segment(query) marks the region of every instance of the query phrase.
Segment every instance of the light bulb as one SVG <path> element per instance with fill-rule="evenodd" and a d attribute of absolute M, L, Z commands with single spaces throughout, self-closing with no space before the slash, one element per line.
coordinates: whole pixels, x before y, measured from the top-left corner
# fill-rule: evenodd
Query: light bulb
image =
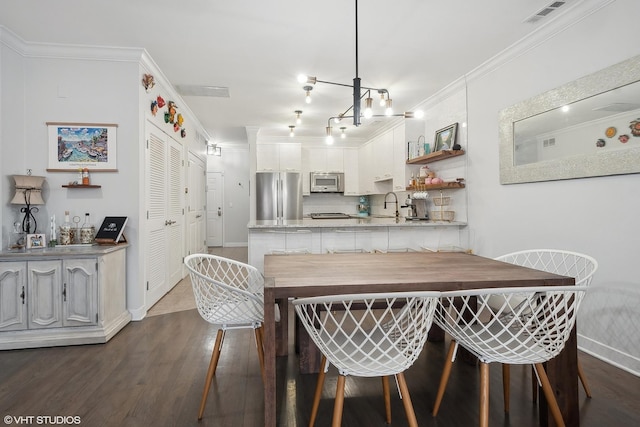
<path fill-rule="evenodd" d="M 300 110 L 295 110 L 294 112 L 296 115 L 296 124 L 301 124 L 302 121 L 301 118 L 302 111 Z"/>
<path fill-rule="evenodd" d="M 386 116 L 390 116 L 393 115 L 392 101 L 391 99 L 387 99 L 385 105 L 386 105 L 385 114 Z"/>
<path fill-rule="evenodd" d="M 334 140 L 332 136 L 330 135 L 326 137 L 326 144 L 331 145 L 334 143 Z"/>
<path fill-rule="evenodd" d="M 291 125 L 289 127 L 290 131 L 289 135 L 290 137 L 294 137 L 294 130 L 295 126 Z"/>
<path fill-rule="evenodd" d="M 373 114 L 372 109 L 372 97 L 371 99 L 370 97 L 365 99 L 365 105 L 364 114 L 363 114 L 366 119 L 371 118 Z"/>
<path fill-rule="evenodd" d="M 312 101 L 311 97 L 309 92 L 308 91 L 305 98 L 305 102 L 308 104 L 310 104 Z"/>
<path fill-rule="evenodd" d="M 307 75 L 303 74 L 299 74 L 297 77 L 298 82 L 301 83 L 306 83 L 307 81 Z"/>
<path fill-rule="evenodd" d="M 346 127 L 342 127 L 340 128 L 341 130 L 341 135 L 340 135 L 342 139 L 345 139 L 346 137 L 346 132 L 345 134 Z"/>
<path fill-rule="evenodd" d="M 424 111 L 422 110 L 418 110 L 414 112 L 415 118 L 420 119 L 424 118 Z"/>
<path fill-rule="evenodd" d="M 306 95 L 305 102 L 307 103 L 311 103 L 311 94 L 310 96 L 311 90 L 314 88 L 311 86 L 304 86 L 303 89 L 304 90 L 306 91 Z"/>

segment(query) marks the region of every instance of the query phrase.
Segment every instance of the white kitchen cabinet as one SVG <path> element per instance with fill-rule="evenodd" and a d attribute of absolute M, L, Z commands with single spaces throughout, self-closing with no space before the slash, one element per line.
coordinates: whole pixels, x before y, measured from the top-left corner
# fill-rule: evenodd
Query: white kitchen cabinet
<path fill-rule="evenodd" d="M 70 251 L 64 248 L 44 249 L 19 253 L 0 252 L 0 350 L 10 349 L 106 342 L 132 319 L 126 307 L 126 244 L 113 247 L 80 248 Z"/>
<path fill-rule="evenodd" d="M 249 230 L 249 251 L 248 258 L 249 264 L 255 267 L 263 273 L 264 261 L 264 256 L 268 254 L 284 255 L 298 253 L 320 253 L 321 243 L 321 236 L 319 231 L 308 228 L 280 228 L 276 229 Z"/>
<path fill-rule="evenodd" d="M 310 147 L 305 149 L 308 156 L 308 164 L 309 172 L 344 172 L 344 157 L 343 153 L 344 149 L 340 147 Z"/>
<path fill-rule="evenodd" d="M 360 195 L 359 184 L 359 169 L 358 148 L 345 148 L 343 151 L 344 173 L 344 179 L 345 183 L 344 192 L 344 196 L 351 196 Z"/>
<path fill-rule="evenodd" d="M 374 167 L 373 178 L 374 181 L 384 181 L 393 179 L 394 163 L 393 131 L 391 130 L 381 135 L 378 136 L 373 140 L 372 145 L 373 169 Z"/>
<path fill-rule="evenodd" d="M 358 163 L 359 167 L 359 182 L 360 194 L 365 195 L 374 194 L 373 163 L 372 161 L 373 155 L 372 143 L 366 143 L 359 148 L 359 159 Z"/>
<path fill-rule="evenodd" d="M 322 253 L 341 252 L 372 252 L 376 249 L 385 248 L 386 250 L 388 238 L 388 229 L 385 227 L 346 227 L 342 228 L 327 228 L 322 231 Z"/>
<path fill-rule="evenodd" d="M 393 191 L 402 191 L 406 189 L 410 176 L 409 170 L 413 169 L 415 174 L 415 169 L 406 165 L 407 155 L 407 143 L 405 135 L 405 124 L 393 128 L 393 159 L 394 164 L 393 181 Z"/>
<path fill-rule="evenodd" d="M 256 153 L 257 171 L 276 171 L 299 172 L 302 170 L 302 161 L 301 144 L 297 143 L 260 143 L 256 145 Z"/>

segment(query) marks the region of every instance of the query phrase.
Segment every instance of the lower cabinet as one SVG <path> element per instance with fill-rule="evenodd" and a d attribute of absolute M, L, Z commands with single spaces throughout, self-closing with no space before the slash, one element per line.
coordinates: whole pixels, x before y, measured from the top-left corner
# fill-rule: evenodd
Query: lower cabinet
<path fill-rule="evenodd" d="M 84 258 L 70 257 L 32 260 L 25 254 L 25 260 L 0 261 L 0 349 L 6 349 L 105 342 L 130 321 L 131 317 L 126 308 L 125 249 L 99 254 Z"/>

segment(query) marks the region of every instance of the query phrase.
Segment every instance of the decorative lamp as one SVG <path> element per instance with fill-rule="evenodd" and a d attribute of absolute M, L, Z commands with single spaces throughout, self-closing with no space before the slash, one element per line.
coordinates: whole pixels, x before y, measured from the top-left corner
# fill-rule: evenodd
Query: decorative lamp
<path fill-rule="evenodd" d="M 20 205 L 27 205 L 19 210 L 25 214 L 22 223 L 22 231 L 28 234 L 36 233 L 37 229 L 37 222 L 33 214 L 40 210 L 32 205 L 44 205 L 45 203 L 42 197 L 42 187 L 45 177 L 28 175 L 14 175 L 15 185 L 15 194 L 10 203 Z"/>

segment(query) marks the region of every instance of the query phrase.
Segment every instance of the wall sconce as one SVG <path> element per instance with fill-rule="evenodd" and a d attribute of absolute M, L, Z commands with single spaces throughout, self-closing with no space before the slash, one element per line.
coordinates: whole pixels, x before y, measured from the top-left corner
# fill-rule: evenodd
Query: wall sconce
<path fill-rule="evenodd" d="M 37 233 L 37 223 L 34 214 L 40 210 L 32 205 L 44 205 L 45 203 L 42 197 L 42 187 L 45 177 L 40 176 L 22 175 L 14 175 L 15 185 L 15 195 L 9 204 L 22 205 L 27 205 L 19 210 L 25 214 L 22 223 L 22 231 L 28 234 Z"/>

